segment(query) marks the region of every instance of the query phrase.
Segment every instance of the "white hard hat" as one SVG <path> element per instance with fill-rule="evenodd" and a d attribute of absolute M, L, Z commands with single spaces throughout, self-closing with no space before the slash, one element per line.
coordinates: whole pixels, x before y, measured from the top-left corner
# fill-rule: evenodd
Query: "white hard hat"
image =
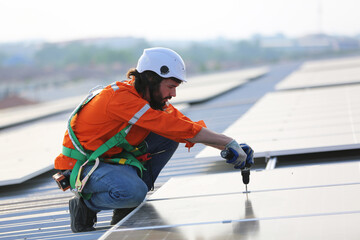
<path fill-rule="evenodd" d="M 185 76 L 186 74 L 185 65 L 183 60 L 179 54 L 172 50 L 167 48 L 156 47 L 152 48 L 144 49 L 143 53 L 139 59 L 136 69 L 139 73 L 141 73 L 148 70 L 156 73 L 160 76 L 164 78 L 168 78 L 173 77 L 185 82 L 186 82 Z"/>

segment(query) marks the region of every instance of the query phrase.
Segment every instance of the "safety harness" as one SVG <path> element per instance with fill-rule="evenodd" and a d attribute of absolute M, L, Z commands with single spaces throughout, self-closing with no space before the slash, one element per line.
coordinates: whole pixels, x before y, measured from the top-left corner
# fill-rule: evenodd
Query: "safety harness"
<path fill-rule="evenodd" d="M 89 95 L 77 106 L 70 116 L 68 121 L 67 128 L 71 141 L 76 149 L 67 148 L 63 145 L 62 154 L 66 156 L 78 160 L 72 170 L 70 177 L 70 184 L 73 192 L 81 196 L 87 200 L 91 198 L 91 193 L 81 193 L 85 185 L 91 175 L 96 169 L 98 166 L 100 161 L 111 163 L 131 165 L 137 167 L 140 171 L 141 176 L 144 169 L 146 170 L 142 163 L 138 159 L 143 161 L 148 160 L 148 155 L 145 154 L 147 150 L 146 143 L 144 142 L 137 146 L 130 145 L 126 138 L 126 137 L 132 126 L 143 113 L 147 110 L 145 106 L 140 113 L 136 113 L 132 119 L 136 118 L 136 121 L 129 121 L 129 123 L 126 127 L 111 138 L 94 151 L 89 151 L 84 149 L 77 138 L 71 126 L 71 122 L 74 116 L 90 101 L 104 89 L 96 87 L 98 88 L 91 90 Z M 114 158 L 106 159 L 99 157 L 115 146 L 123 148 L 123 151 L 119 154 L 115 155 Z M 86 176 L 81 180 L 81 175 L 83 167 L 88 164 L 93 165 L 93 166 Z M 114 91 L 118 88 L 115 82 L 111 85 Z"/>

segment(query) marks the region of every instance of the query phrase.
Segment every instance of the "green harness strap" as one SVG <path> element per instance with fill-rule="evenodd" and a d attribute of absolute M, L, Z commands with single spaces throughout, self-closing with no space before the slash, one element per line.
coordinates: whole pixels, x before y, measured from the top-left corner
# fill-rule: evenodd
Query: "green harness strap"
<path fill-rule="evenodd" d="M 86 182 L 99 163 L 99 161 L 109 162 L 119 164 L 125 164 L 137 167 L 140 171 L 141 175 L 145 167 L 135 158 L 146 153 L 146 145 L 144 142 L 136 147 L 132 146 L 125 138 L 132 126 L 131 123 L 103 144 L 93 152 L 84 150 L 71 127 L 71 120 L 91 99 L 100 92 L 90 95 L 74 110 L 69 119 L 68 124 L 68 130 L 70 138 L 75 148 L 76 149 L 71 149 L 64 146 L 62 151 L 63 155 L 76 159 L 77 161 L 71 172 L 70 179 L 70 184 L 72 189 L 77 192 L 85 199 L 90 199 L 92 194 L 81 193 L 82 190 Z M 123 152 L 122 152 L 111 159 L 99 159 L 99 157 L 113 147 L 116 146 L 123 148 Z M 87 164 L 93 164 L 93 167 L 85 177 L 80 182 L 82 167 Z"/>
<path fill-rule="evenodd" d="M 142 143 L 141 147 L 134 147 L 129 144 L 125 138 L 119 138 L 122 140 L 118 141 L 117 140 L 126 130 L 130 126 L 128 126 L 106 142 L 90 155 L 88 159 L 83 155 L 76 151 L 78 150 L 71 149 L 72 155 L 67 155 L 68 148 L 64 147 L 63 150 L 63 154 L 70 157 L 77 159 L 77 161 L 74 167 L 70 176 L 70 184 L 72 188 L 79 193 L 82 197 L 86 199 L 90 199 L 91 194 L 86 194 L 81 192 L 86 182 L 85 179 L 87 180 L 95 169 L 96 169 L 97 165 L 87 174 L 81 182 L 80 177 L 82 170 L 81 166 L 85 164 L 94 164 L 99 157 L 100 156 L 111 148 L 115 146 L 123 147 L 125 151 L 121 152 L 122 153 L 116 155 L 116 158 L 106 159 L 98 159 L 102 161 L 119 164 L 124 164 L 131 165 L 137 167 L 142 175 L 143 170 L 146 170 L 144 166 L 136 159 L 136 157 L 144 154 L 146 150 L 146 145 Z M 74 152 L 77 152 L 77 158 L 73 157 L 75 156 Z"/>

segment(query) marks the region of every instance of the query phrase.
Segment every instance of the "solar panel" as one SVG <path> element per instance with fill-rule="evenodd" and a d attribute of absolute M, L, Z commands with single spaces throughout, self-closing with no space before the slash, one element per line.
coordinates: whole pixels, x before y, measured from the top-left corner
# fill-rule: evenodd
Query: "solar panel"
<path fill-rule="evenodd" d="M 56 119 L 54 117 L 46 121 L 42 121 L 13 129 L 6 129 L 0 132 L 1 157 L 0 162 L 1 166 L 0 171 L 0 186 L 21 183 L 33 177 L 41 174 L 52 169 L 55 157 L 61 152 L 62 140 L 66 127 L 66 122 L 62 119 Z"/>
<path fill-rule="evenodd" d="M 312 187 L 344 185 L 360 182 L 360 162 L 350 162 L 346 163 L 326 164 L 290 168 L 282 168 L 266 171 L 251 171 L 248 187 L 251 192 L 272 191 L 284 190 L 292 188 L 310 188 Z M 222 195 L 240 193 L 246 191 L 242 182 L 242 177 L 240 171 L 223 174 L 212 174 L 188 177 L 180 177 L 172 178 L 167 182 L 151 196 L 150 200 L 159 200 L 166 199 L 185 198 L 199 196 Z M 221 187 L 214 187 L 219 185 L 221 181 Z"/>
<path fill-rule="evenodd" d="M 267 73 L 268 69 L 267 67 L 260 67 L 258 68 L 254 68 L 242 70 L 203 75 L 197 77 L 193 77 L 189 79 L 187 83 L 182 84 L 177 90 L 177 97 L 170 101 L 175 104 L 178 103 L 191 103 L 202 102 L 231 90 L 243 84 L 252 79 L 257 78 Z"/>
<path fill-rule="evenodd" d="M 348 68 L 344 68 L 322 71 L 297 71 L 293 73 L 288 77 L 277 85 L 276 88 L 278 90 L 305 88 L 324 86 L 331 85 L 338 85 L 354 83 L 360 83 L 360 66 L 358 67 Z"/>
<path fill-rule="evenodd" d="M 360 58 L 359 56 L 356 56 L 352 57 L 347 57 L 330 59 L 306 61 L 301 67 L 301 71 L 311 71 L 328 70 L 344 68 L 360 67 Z"/>
<path fill-rule="evenodd" d="M 246 142 L 253 148 L 257 157 L 276 156 L 294 154 L 341 150 L 354 149 L 360 149 L 360 100 L 359 95 L 360 89 L 360 85 L 352 85 L 350 86 L 343 86 L 312 89 L 307 89 L 270 93 L 266 95 L 258 102 L 245 114 L 225 130 L 224 134 L 228 135 L 234 138 L 239 142 Z M 198 158 L 202 157 L 219 156 L 219 151 L 213 148 L 207 147 L 196 156 Z"/>
<path fill-rule="evenodd" d="M 294 72 L 284 80 L 277 84 L 276 89 L 279 90 L 284 90 L 316 87 L 338 85 L 360 83 L 360 57 L 353 57 L 351 58 L 344 58 L 328 60 L 316 61 L 308 61 L 303 64 L 299 70 Z"/>
<path fill-rule="evenodd" d="M 176 179 L 171 183 L 167 183 L 147 201 L 135 211 L 116 226 L 106 233 L 101 239 L 136 239 L 140 236 L 144 239 L 236 239 L 248 237 L 252 239 L 291 239 L 295 236 L 299 239 L 306 237 L 313 239 L 320 237 L 324 239 L 356 239 L 360 233 L 360 229 L 356 227 L 360 217 L 360 211 L 358 204 L 360 197 L 360 162 L 354 162 L 319 166 L 299 167 L 291 169 L 277 169 L 269 171 L 254 172 L 249 187 L 250 193 L 246 194 L 237 187 L 242 184 L 239 178 L 240 174 L 230 173 L 219 174 L 196 177 L 188 177 L 180 179 Z"/>
<path fill-rule="evenodd" d="M 221 240 L 226 239 L 230 240 L 241 239 L 276 239 L 280 240 L 297 239 L 319 239 L 336 240 L 341 239 L 354 240 L 358 240 L 359 232 L 358 228 L 356 224 L 346 224 L 349 223 L 359 222 L 360 218 L 358 213 L 338 215 L 336 214 L 330 215 L 309 217 L 305 216 L 301 217 L 293 218 L 278 217 L 271 220 L 267 218 L 262 219 L 258 218 L 254 218 L 249 220 L 216 222 L 205 225 L 201 224 L 195 225 L 184 225 L 173 227 L 164 227 L 157 229 L 130 230 L 126 229 L 117 233 L 113 232 L 105 239 L 110 240 L 140 239 L 147 240 L 157 239 L 156 240 L 168 239 L 175 240 L 185 240 L 202 239 Z M 248 211 L 252 212 L 250 207 Z"/>
<path fill-rule="evenodd" d="M 29 106 L 24 106 L 5 109 L 0 110 L 0 129 L 2 129 L 22 123 L 42 118 L 46 117 L 63 112 L 68 111 L 72 111 L 82 100 L 85 96 L 79 96 L 58 100 L 46 102 Z"/>

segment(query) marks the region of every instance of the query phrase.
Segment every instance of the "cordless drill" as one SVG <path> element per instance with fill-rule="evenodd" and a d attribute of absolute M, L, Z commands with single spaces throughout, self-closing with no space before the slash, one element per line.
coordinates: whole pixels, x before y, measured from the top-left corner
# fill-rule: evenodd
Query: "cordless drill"
<path fill-rule="evenodd" d="M 246 162 L 245 165 L 246 166 L 242 169 L 241 170 L 242 180 L 245 185 L 246 189 L 246 193 L 248 192 L 247 189 L 247 184 L 249 184 L 250 178 L 250 170 L 251 164 Z M 230 150 L 228 149 L 226 149 L 221 151 L 221 157 L 225 159 L 230 160 L 234 157 L 234 153 Z"/>

